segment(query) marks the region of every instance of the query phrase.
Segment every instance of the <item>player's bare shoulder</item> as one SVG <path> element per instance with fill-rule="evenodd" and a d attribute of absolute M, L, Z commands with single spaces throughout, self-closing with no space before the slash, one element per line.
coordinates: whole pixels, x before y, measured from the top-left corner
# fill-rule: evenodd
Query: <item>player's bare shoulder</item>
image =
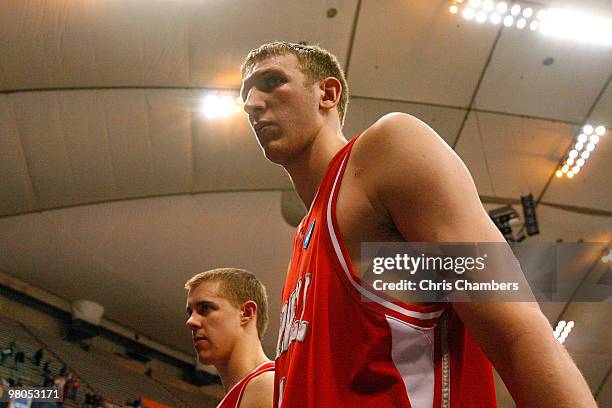
<path fill-rule="evenodd" d="M 393 112 L 385 115 L 380 118 L 364 131 L 359 143 L 379 143 L 383 140 L 393 143 L 399 142 L 410 143 L 415 141 L 415 138 L 420 137 L 423 131 L 427 129 L 431 130 L 428 125 L 423 122 L 419 119 L 407 113 Z"/>
<path fill-rule="evenodd" d="M 250 380 L 246 387 L 239 407 L 242 408 L 271 408 L 273 405 L 274 383 L 274 374 L 273 370 L 268 372 L 265 372 Z"/>
<path fill-rule="evenodd" d="M 415 117 L 404 113 L 390 113 L 382 117 L 363 133 L 354 145 L 351 156 L 352 166 L 358 171 L 363 172 L 365 181 L 381 186 L 381 182 L 387 181 L 394 184 L 394 178 L 411 179 L 415 182 L 427 180 L 433 170 L 442 168 L 448 163 L 459 160 L 452 150 L 436 132 L 423 122 Z"/>

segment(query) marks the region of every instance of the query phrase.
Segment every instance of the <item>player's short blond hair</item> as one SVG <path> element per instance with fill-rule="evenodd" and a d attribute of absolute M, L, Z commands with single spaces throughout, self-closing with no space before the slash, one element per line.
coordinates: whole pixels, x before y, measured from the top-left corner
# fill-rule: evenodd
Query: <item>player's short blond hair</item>
<path fill-rule="evenodd" d="M 249 52 L 241 68 L 241 74 L 243 79 L 255 64 L 270 57 L 291 54 L 297 57 L 300 67 L 309 82 L 306 84 L 311 84 L 329 77 L 333 77 L 339 80 L 342 86 L 340 100 L 337 106 L 340 118 L 341 127 L 343 127 L 349 100 L 349 90 L 344 73 L 336 57 L 328 51 L 316 45 L 306 45 L 293 43 L 282 41 L 278 41 L 262 45 Z"/>
<path fill-rule="evenodd" d="M 248 301 L 254 301 L 257 305 L 257 318 L 256 325 L 259 339 L 262 339 L 268 325 L 268 305 L 266 287 L 256 278 L 254 274 L 244 269 L 232 268 L 218 268 L 196 274 L 185 283 L 185 289 L 190 291 L 194 289 L 204 282 L 220 282 L 219 289 L 220 294 L 230 301 L 234 307 L 239 307 L 244 303 Z"/>

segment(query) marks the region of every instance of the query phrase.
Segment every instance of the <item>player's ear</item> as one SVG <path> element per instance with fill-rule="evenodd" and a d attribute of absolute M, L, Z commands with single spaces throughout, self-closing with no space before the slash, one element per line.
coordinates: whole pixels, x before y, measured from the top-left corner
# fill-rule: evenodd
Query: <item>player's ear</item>
<path fill-rule="evenodd" d="M 241 307 L 241 323 L 245 324 L 252 320 L 256 318 L 257 308 L 257 304 L 253 301 L 248 301 L 244 303 L 243 303 Z"/>
<path fill-rule="evenodd" d="M 322 95 L 320 103 L 320 107 L 326 109 L 330 109 L 334 107 L 339 103 L 342 91 L 342 85 L 338 79 L 334 77 L 328 77 L 321 81 L 320 84 L 321 93 Z"/>

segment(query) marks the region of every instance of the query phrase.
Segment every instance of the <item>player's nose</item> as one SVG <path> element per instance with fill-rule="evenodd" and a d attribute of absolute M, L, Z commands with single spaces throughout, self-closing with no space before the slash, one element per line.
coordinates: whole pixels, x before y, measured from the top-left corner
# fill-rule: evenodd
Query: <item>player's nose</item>
<path fill-rule="evenodd" d="M 188 329 L 193 330 L 197 329 L 202 326 L 201 325 L 199 321 L 192 314 L 187 320 L 185 324 Z"/>
<path fill-rule="evenodd" d="M 254 87 L 249 91 L 244 104 L 244 109 L 247 114 L 252 118 L 252 120 L 257 121 L 265 109 L 265 102 L 262 93 Z"/>

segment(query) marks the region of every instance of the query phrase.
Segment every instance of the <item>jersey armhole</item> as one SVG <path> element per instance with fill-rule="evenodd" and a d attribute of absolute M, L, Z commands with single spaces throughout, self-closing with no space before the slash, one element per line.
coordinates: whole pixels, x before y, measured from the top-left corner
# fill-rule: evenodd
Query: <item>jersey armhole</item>
<path fill-rule="evenodd" d="M 336 265 L 333 269 L 337 276 L 342 282 L 354 301 L 359 302 L 361 306 L 380 314 L 393 316 L 410 324 L 425 328 L 431 328 L 446 309 L 447 304 L 426 306 L 412 305 L 390 299 L 384 294 L 375 292 L 373 288 L 369 288 L 355 272 L 347 249 L 337 222 L 336 211 L 337 197 L 352 148 L 352 144 L 345 154 L 334 180 L 327 203 L 325 203 L 324 223 L 326 227 L 324 233 L 324 243 Z"/>

